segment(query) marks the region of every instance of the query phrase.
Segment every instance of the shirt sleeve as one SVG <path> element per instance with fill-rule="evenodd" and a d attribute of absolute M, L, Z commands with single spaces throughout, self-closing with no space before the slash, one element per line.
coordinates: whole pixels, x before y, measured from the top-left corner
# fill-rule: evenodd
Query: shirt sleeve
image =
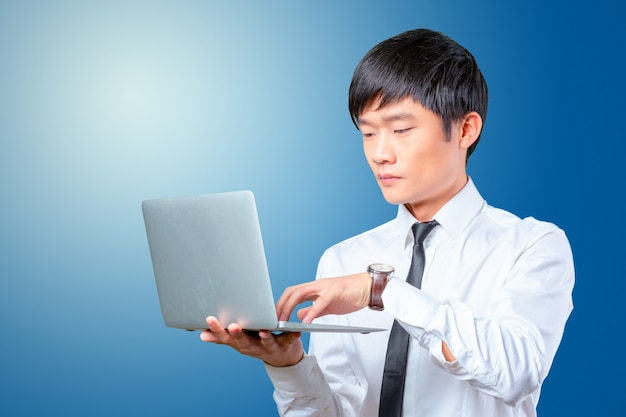
<path fill-rule="evenodd" d="M 289 367 L 275 367 L 265 364 L 266 371 L 274 386 L 274 398 L 280 416 L 299 417 L 316 417 L 320 416 L 331 417 L 353 417 L 358 415 L 358 411 L 365 395 L 365 391 L 350 370 L 350 365 L 341 362 L 345 355 L 339 356 L 331 355 L 331 360 L 336 359 L 333 369 L 338 372 L 344 374 L 338 378 L 336 373 L 325 374 L 320 367 L 316 355 L 307 355 L 300 363 Z M 328 363 L 329 358 L 325 358 Z"/>
<path fill-rule="evenodd" d="M 354 368 L 354 349 L 348 333 L 336 333 L 316 332 L 310 334 L 309 352 L 297 365 L 286 367 L 275 367 L 265 364 L 266 371 L 274 387 L 274 399 L 280 416 L 297 417 L 353 417 L 358 416 L 366 395 L 367 384 Z M 338 264 L 333 254 L 327 251 L 322 257 L 318 266 L 317 279 L 324 276 L 329 276 L 324 266 Z M 329 315 L 317 318 L 314 322 L 338 325 L 348 325 L 344 316 Z"/>
<path fill-rule="evenodd" d="M 571 249 L 564 233 L 556 227 L 548 228 L 534 228 L 505 279 L 498 279 L 493 282 L 505 282 L 492 304 L 491 313 L 485 317 L 476 317 L 469 305 L 453 300 L 439 300 L 397 278 L 390 280 L 383 294 L 384 310 L 394 316 L 421 345 L 430 352 L 432 361 L 458 379 L 467 381 L 477 389 L 487 394 L 501 399 L 508 404 L 515 406 L 540 386 L 549 369 L 561 339 L 566 321 L 573 308 L 571 294 L 574 283 L 574 271 Z M 446 343 L 457 361 L 447 363 L 442 353 L 442 340 Z"/>
<path fill-rule="evenodd" d="M 287 367 L 274 367 L 265 363 L 266 371 L 274 386 L 274 398 L 280 415 L 298 417 L 303 416 L 334 416 L 338 414 L 334 411 L 332 396 L 329 386 L 314 356 L 306 356 L 298 364 Z"/>

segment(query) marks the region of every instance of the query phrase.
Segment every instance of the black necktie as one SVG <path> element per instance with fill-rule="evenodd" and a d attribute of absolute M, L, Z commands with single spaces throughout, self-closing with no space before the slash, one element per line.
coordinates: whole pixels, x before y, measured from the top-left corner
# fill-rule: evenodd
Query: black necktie
<path fill-rule="evenodd" d="M 379 417 L 400 417 L 402 412 L 406 364 L 408 352 L 409 334 L 394 320 L 389 339 L 382 382 Z M 425 223 L 415 223 L 412 227 L 414 238 L 413 254 L 410 269 L 406 281 L 420 289 L 425 262 L 423 242 L 428 235 L 438 223 L 433 220 Z"/>

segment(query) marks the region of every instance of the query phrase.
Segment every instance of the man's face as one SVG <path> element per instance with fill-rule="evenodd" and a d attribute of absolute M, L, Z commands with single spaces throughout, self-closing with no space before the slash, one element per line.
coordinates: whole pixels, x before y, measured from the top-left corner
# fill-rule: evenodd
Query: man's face
<path fill-rule="evenodd" d="M 379 108 L 377 100 L 365 108 L 357 121 L 362 134 L 365 155 L 386 200 L 392 204 L 407 204 L 415 217 L 422 221 L 429 221 L 435 213 L 466 184 L 465 159 L 467 144 L 460 140 L 463 130 L 462 123 L 453 124 L 449 142 L 443 130 L 441 118 L 411 98 L 406 98 Z"/>

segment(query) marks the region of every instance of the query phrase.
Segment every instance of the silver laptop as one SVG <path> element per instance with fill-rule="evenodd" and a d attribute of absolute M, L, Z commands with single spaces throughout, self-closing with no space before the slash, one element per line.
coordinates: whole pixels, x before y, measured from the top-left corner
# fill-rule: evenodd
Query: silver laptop
<path fill-rule="evenodd" d="M 254 196 L 250 190 L 214 194 L 146 200 L 141 204 L 162 315 L 166 326 L 190 330 L 206 329 L 206 316 L 215 316 L 224 325 L 237 322 L 244 330 L 296 331 L 355 332 L 366 333 L 383 330 L 375 328 L 327 325 L 323 324 L 277 321 L 273 297 Z"/>

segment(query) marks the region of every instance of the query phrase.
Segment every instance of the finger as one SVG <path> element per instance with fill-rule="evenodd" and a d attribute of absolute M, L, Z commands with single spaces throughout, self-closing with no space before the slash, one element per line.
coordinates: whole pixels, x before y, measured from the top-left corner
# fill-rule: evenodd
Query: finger
<path fill-rule="evenodd" d="M 207 330 L 203 330 L 200 335 L 200 339 L 204 342 L 216 343 L 219 341 L 218 340 L 214 334 L 211 331 Z"/>
<path fill-rule="evenodd" d="M 307 310 L 303 313 L 302 322 L 305 323 L 309 323 L 316 318 L 324 314 L 323 313 L 332 301 L 332 297 L 326 297 L 322 294 L 316 299 L 315 303 L 308 307 L 303 308 L 302 310 Z"/>
<path fill-rule="evenodd" d="M 284 321 L 288 320 L 292 312 L 292 308 L 288 308 L 287 304 L 289 299 L 291 299 L 293 291 L 295 290 L 295 287 L 287 287 L 281 295 L 275 306 L 277 315 L 279 321 Z"/>
<path fill-rule="evenodd" d="M 272 333 L 268 331 L 260 331 L 259 334 L 260 339 L 263 346 L 269 348 L 291 344 L 302 336 L 301 332 L 292 331 L 284 332 L 277 334 Z"/>
<path fill-rule="evenodd" d="M 266 330 L 260 330 L 258 333 L 260 339 L 267 338 L 273 335 L 272 334 L 270 331 Z"/>
<path fill-rule="evenodd" d="M 207 322 L 208 328 L 212 331 L 218 331 L 223 330 L 223 327 L 216 317 L 212 316 L 208 316 L 206 319 L 206 324 Z"/>
<path fill-rule="evenodd" d="M 276 340 L 274 336 L 271 332 L 267 331 L 259 331 L 258 335 L 261 342 L 262 346 L 268 349 L 274 348 L 276 344 Z"/>
<path fill-rule="evenodd" d="M 289 333 L 284 333 L 279 336 L 281 342 L 285 341 L 285 344 L 290 344 L 295 342 L 296 340 L 301 338 L 302 334 L 301 332 L 287 332 Z"/>
<path fill-rule="evenodd" d="M 241 327 L 234 323 L 231 323 L 227 328 L 227 332 L 231 338 L 235 340 L 236 341 L 240 341 L 245 340 L 248 335 L 241 329 Z"/>
<path fill-rule="evenodd" d="M 246 332 L 238 325 L 233 323 L 228 326 L 228 334 L 230 335 L 232 342 L 232 346 L 238 350 L 244 352 L 248 350 L 258 342 L 258 337 L 250 335 Z"/>
<path fill-rule="evenodd" d="M 225 344 L 229 344 L 231 337 L 230 335 L 217 319 L 217 318 L 210 316 L 206 318 L 206 320 L 209 329 L 201 334 L 202 340 L 207 339 L 212 342 L 217 343 Z M 205 334 L 205 332 L 210 333 L 212 337 L 208 334 Z"/>
<path fill-rule="evenodd" d="M 311 282 L 287 288 L 276 304 L 276 310 L 280 320 L 287 320 L 296 306 L 306 301 L 315 301 L 318 297 L 318 292 L 320 288 L 318 281 Z"/>

